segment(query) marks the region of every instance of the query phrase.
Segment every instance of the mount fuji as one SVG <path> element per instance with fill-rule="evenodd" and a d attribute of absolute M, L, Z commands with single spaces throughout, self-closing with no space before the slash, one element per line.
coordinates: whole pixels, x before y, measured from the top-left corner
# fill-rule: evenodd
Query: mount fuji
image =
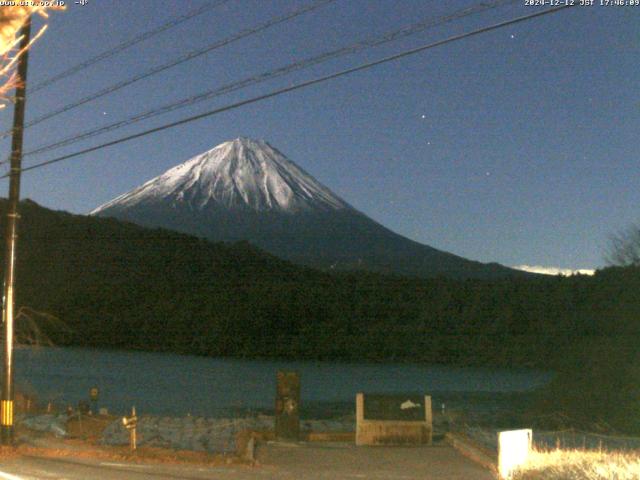
<path fill-rule="evenodd" d="M 213 241 L 247 241 L 277 256 L 294 262 L 325 269 L 362 270 L 425 277 L 441 275 L 459 278 L 492 278 L 525 274 L 494 263 L 482 264 L 415 242 L 391 231 L 355 209 L 266 142 L 245 138 L 238 138 L 224 143 L 169 170 L 163 174 L 93 210 L 90 215 L 111 217 L 150 227 L 162 227 L 206 238 Z"/>

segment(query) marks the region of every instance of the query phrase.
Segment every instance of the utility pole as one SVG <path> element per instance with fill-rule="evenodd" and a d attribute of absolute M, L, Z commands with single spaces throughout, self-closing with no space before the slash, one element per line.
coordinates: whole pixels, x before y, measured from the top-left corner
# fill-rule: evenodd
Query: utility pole
<path fill-rule="evenodd" d="M 20 32 L 22 37 L 19 48 L 22 53 L 19 59 L 17 74 L 19 83 L 15 90 L 15 100 L 10 171 L 10 180 L 7 212 L 5 230 L 5 240 L 6 244 L 5 253 L 3 311 L 4 337 L 4 354 L 2 392 L 0 406 L 0 424 L 2 445 L 10 445 L 13 441 L 14 426 L 13 391 L 13 365 L 12 361 L 14 336 L 14 291 L 17 236 L 18 206 L 20 191 L 20 183 L 25 109 L 26 99 L 26 86 L 28 59 L 28 48 L 30 40 L 31 24 L 30 16 Z"/>

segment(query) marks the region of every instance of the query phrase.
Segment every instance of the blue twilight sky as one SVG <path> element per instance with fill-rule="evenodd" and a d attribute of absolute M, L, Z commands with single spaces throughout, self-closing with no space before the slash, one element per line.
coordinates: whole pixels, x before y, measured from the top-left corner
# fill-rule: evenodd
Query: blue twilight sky
<path fill-rule="evenodd" d="M 415 240 L 477 261 L 578 268 L 601 267 L 609 235 L 640 219 L 640 7 L 597 5 L 575 8 L 433 49 L 404 59 L 31 172 L 23 175 L 22 195 L 50 208 L 82 214 L 201 152 L 238 136 L 264 138 L 359 210 L 393 230 Z M 475 1 L 393 0 L 338 0 L 317 10 L 214 51 L 26 130 L 26 150 L 234 81 L 310 56 L 479 3 Z M 27 98 L 27 121 L 176 57 L 306 4 L 309 0 L 231 0 L 225 4 Z M 52 14 L 49 30 L 32 50 L 28 72 L 31 85 L 207 2 L 198 0 L 89 0 L 84 7 L 67 0 L 68 11 Z M 392 43 L 320 65 L 36 157 L 25 157 L 26 165 L 236 101 L 452 35 L 543 9 L 527 5 L 521 0 L 491 11 L 440 26 Z M 11 126 L 11 108 L 0 114 L 3 130 Z M 7 138 L 0 144 L 2 158 L 10 152 Z"/>

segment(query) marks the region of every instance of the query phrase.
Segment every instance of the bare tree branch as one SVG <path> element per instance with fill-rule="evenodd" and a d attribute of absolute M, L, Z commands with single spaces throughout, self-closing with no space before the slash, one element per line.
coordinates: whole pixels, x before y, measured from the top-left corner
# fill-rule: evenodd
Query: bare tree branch
<path fill-rule="evenodd" d="M 48 313 L 39 311 L 26 306 L 19 307 L 16 317 L 16 340 L 17 344 L 43 346 L 54 346 L 54 344 L 44 330 L 55 330 L 68 332 L 72 331 L 64 322 L 57 317 Z"/>
<path fill-rule="evenodd" d="M 19 85 L 19 80 L 14 69 L 17 61 L 24 52 L 32 46 L 35 41 L 43 34 L 46 29 L 46 25 L 42 27 L 30 42 L 26 49 L 18 50 L 17 46 L 21 40 L 19 34 L 20 30 L 31 15 L 38 14 L 43 17 L 48 18 L 47 10 L 61 10 L 65 7 L 23 6 L 2 6 L 0 9 L 0 108 L 3 108 L 11 99 L 8 94 L 12 90 Z"/>
<path fill-rule="evenodd" d="M 605 255 L 605 259 L 610 266 L 640 266 L 640 226 L 634 225 L 611 236 L 609 249 Z"/>

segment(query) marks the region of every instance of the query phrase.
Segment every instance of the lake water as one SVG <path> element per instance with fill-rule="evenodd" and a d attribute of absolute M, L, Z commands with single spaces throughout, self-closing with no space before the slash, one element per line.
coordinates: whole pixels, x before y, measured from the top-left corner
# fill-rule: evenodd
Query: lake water
<path fill-rule="evenodd" d="M 90 387 L 99 387 L 99 404 L 115 412 L 125 412 L 134 404 L 138 411 L 158 415 L 180 415 L 215 416 L 222 409 L 269 409 L 274 405 L 276 372 L 280 369 L 290 369 L 301 373 L 302 402 L 353 402 L 356 392 L 398 393 L 403 392 L 516 392 L 534 389 L 547 383 L 552 375 L 547 372 L 519 369 L 462 368 L 389 363 L 383 364 L 358 363 L 269 361 L 208 358 L 168 354 L 61 348 L 20 348 L 15 351 L 15 381 L 18 391 L 36 395 L 41 405 L 51 400 L 60 405 L 76 405 L 78 401 L 88 399 Z"/>

